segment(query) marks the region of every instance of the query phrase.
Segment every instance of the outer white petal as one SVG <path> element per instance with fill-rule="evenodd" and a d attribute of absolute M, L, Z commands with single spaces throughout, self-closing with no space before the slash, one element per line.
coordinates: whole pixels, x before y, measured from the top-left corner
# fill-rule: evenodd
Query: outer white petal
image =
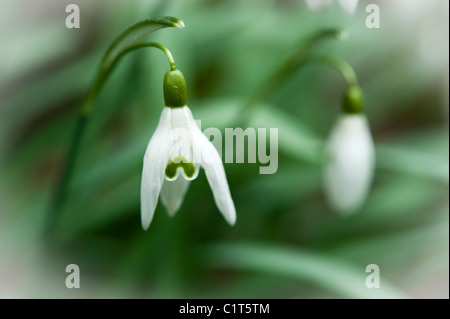
<path fill-rule="evenodd" d="M 147 147 L 144 159 L 143 170 L 141 182 L 141 217 L 142 227 L 147 230 L 152 220 L 164 179 L 166 167 L 169 159 L 171 146 L 170 117 L 171 109 L 166 107 L 165 107 L 161 115 L 158 126 Z"/>
<path fill-rule="evenodd" d="M 338 0 L 340 5 L 342 9 L 347 15 L 352 16 L 356 11 L 358 4 L 358 0 Z"/>
<path fill-rule="evenodd" d="M 230 225 L 234 225 L 236 221 L 236 211 L 230 192 L 225 172 L 222 161 L 217 151 L 214 146 L 199 129 L 196 125 L 193 128 L 194 142 L 200 150 L 201 154 L 201 164 L 205 171 L 207 179 L 211 188 L 217 206 L 219 210 Z"/>
<path fill-rule="evenodd" d="M 325 9 L 331 6 L 333 0 L 305 0 L 307 5 L 313 12 L 317 12 Z"/>
<path fill-rule="evenodd" d="M 192 125 L 196 125 L 191 118 L 191 114 L 187 106 L 177 108 L 173 108 L 171 111 L 171 129 L 173 141 L 173 148 L 171 151 L 171 157 L 182 156 L 192 162 L 192 151 L 191 153 L 192 145 Z"/>
<path fill-rule="evenodd" d="M 325 193 L 331 207 L 339 212 L 348 214 L 354 212 L 359 209 L 364 202 L 371 186 L 374 168 L 375 158 L 374 146 L 368 123 L 364 115 L 343 115 L 338 121 L 332 132 L 328 143 L 326 163 L 324 169 L 324 179 Z"/>
<path fill-rule="evenodd" d="M 169 181 L 165 180 L 162 187 L 161 194 L 161 200 L 166 209 L 167 212 L 170 217 L 173 217 L 177 212 L 181 206 L 183 202 L 184 198 L 189 186 L 190 182 L 181 176 L 179 176 L 175 181 Z"/>

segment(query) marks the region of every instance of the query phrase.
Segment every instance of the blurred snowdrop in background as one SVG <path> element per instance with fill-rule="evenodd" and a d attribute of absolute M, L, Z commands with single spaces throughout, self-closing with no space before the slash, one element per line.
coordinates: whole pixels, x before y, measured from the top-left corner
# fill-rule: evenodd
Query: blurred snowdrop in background
<path fill-rule="evenodd" d="M 331 133 L 325 155 L 325 168 L 324 172 L 325 186 L 325 191 L 332 208 L 345 215 L 359 210 L 363 204 L 369 193 L 372 181 L 375 162 L 374 146 L 367 119 L 363 114 L 344 114 L 338 120 Z"/>

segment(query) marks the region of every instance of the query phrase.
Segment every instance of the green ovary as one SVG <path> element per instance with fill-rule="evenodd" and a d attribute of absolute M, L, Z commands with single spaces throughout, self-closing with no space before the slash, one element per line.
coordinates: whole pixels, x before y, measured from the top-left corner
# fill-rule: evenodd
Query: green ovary
<path fill-rule="evenodd" d="M 165 174 L 167 178 L 172 179 L 176 176 L 176 172 L 180 166 L 183 170 L 187 178 L 192 178 L 194 175 L 196 170 L 195 166 L 184 157 L 182 156 L 178 156 L 174 158 L 167 164 L 165 171 Z"/>

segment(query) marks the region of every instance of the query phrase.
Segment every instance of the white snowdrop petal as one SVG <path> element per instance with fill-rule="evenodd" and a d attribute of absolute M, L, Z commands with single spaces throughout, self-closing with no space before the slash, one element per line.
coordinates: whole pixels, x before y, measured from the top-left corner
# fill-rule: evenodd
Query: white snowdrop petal
<path fill-rule="evenodd" d="M 187 106 L 172 109 L 170 122 L 171 128 L 171 133 L 173 141 L 173 146 L 171 150 L 171 157 L 172 159 L 178 156 L 182 156 L 192 163 L 192 145 L 193 141 L 192 132 L 192 125 L 196 125 L 195 124 L 190 116 L 190 112 Z"/>
<path fill-rule="evenodd" d="M 338 0 L 340 5 L 342 9 L 347 15 L 351 16 L 355 14 L 358 4 L 358 0 Z"/>
<path fill-rule="evenodd" d="M 310 9 L 311 11 L 316 12 L 323 10 L 331 6 L 333 0 L 305 0 L 307 5 Z"/>
<path fill-rule="evenodd" d="M 338 121 L 332 132 L 328 143 L 326 163 L 324 169 L 324 179 L 325 193 L 328 201 L 332 208 L 340 213 L 347 214 L 354 212 L 359 209 L 364 202 L 371 186 L 374 168 L 375 156 L 373 141 L 367 121 L 364 115 L 344 115 Z"/>
<path fill-rule="evenodd" d="M 201 132 L 194 119 L 191 111 L 189 107 L 185 105 L 184 109 L 185 115 L 188 119 L 189 124 L 190 136 L 192 139 L 192 143 L 191 147 L 192 155 L 191 153 L 192 159 L 192 163 L 197 166 L 197 165 L 201 164 L 202 159 L 201 158 L 202 136 L 204 136 L 205 135 Z"/>
<path fill-rule="evenodd" d="M 177 213 L 180 208 L 182 204 L 190 183 L 190 181 L 180 176 L 180 177 L 173 181 L 169 181 L 165 180 L 162 187 L 161 194 L 161 200 L 166 209 L 169 216 L 173 217 Z"/>
<path fill-rule="evenodd" d="M 170 156 L 171 143 L 170 124 L 171 108 L 164 107 L 158 126 L 147 147 L 143 162 L 143 170 L 141 182 L 141 217 L 142 227 L 147 230 L 153 218 L 154 212 L 157 205 L 158 199 L 164 179 L 165 169 Z"/>
<path fill-rule="evenodd" d="M 230 225 L 234 225 L 236 221 L 236 211 L 230 192 L 225 172 L 222 161 L 217 151 L 214 146 L 200 130 L 196 125 L 194 131 L 196 142 L 200 142 L 201 156 L 201 164 L 205 171 L 207 179 L 212 191 L 215 202 L 219 210 Z"/>

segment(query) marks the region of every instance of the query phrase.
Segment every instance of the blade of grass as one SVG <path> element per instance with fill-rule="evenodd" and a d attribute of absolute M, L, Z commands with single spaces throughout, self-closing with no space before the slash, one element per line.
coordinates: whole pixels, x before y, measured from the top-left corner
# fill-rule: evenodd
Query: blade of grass
<path fill-rule="evenodd" d="M 338 297 L 375 299 L 382 298 L 398 299 L 407 298 L 405 294 L 383 279 L 380 289 L 368 289 L 365 285 L 366 276 L 365 267 L 358 268 L 357 266 L 328 255 L 296 249 L 292 249 L 283 247 L 246 244 L 239 243 L 235 244 L 215 244 L 206 246 L 199 250 L 199 256 L 203 256 L 202 262 L 212 268 L 232 269 L 244 271 L 255 271 L 264 274 L 287 277 L 297 280 L 308 282 L 328 291 L 335 293 Z"/>

